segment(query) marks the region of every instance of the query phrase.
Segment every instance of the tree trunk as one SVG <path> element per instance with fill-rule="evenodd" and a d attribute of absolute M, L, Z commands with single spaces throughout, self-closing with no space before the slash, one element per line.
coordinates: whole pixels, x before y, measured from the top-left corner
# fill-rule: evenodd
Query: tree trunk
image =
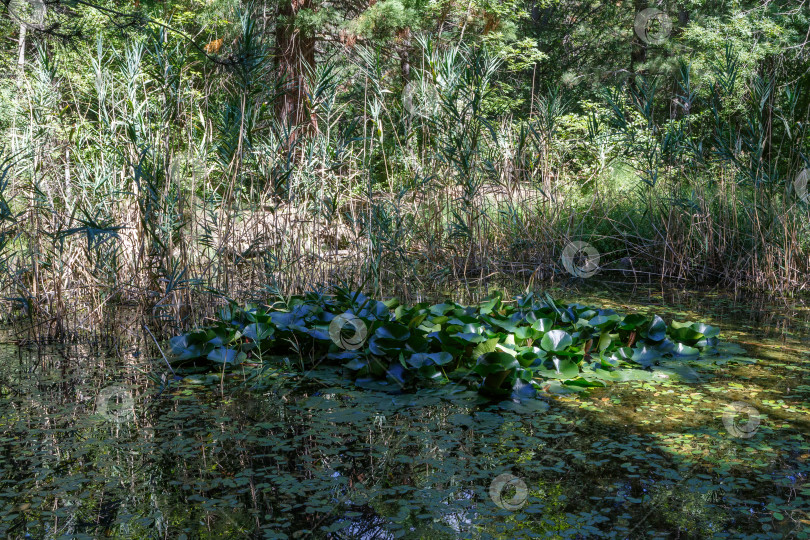
<path fill-rule="evenodd" d="M 637 66 L 642 64 L 646 61 L 647 43 L 638 36 L 634 30 L 631 53 L 630 72 L 633 79 L 636 73 Z M 648 3 L 647 0 L 634 0 L 634 16 L 638 16 L 639 13 L 648 7 Z"/>
<path fill-rule="evenodd" d="M 279 20 L 276 30 L 276 41 L 278 49 L 279 74 L 284 80 L 284 92 L 277 104 L 277 112 L 282 123 L 291 126 L 297 126 L 307 123 L 316 124 L 308 105 L 306 75 L 306 67 L 315 68 L 315 45 L 316 41 L 314 35 L 305 35 L 295 28 L 295 18 L 302 9 L 311 9 L 313 0 L 282 0 L 279 9 Z"/>
<path fill-rule="evenodd" d="M 406 28 L 398 33 L 398 39 L 399 45 L 398 50 L 398 54 L 400 61 L 401 74 L 403 82 L 403 86 L 409 82 L 411 78 L 410 75 L 411 68 L 410 51 L 411 44 L 410 35 L 410 28 Z"/>

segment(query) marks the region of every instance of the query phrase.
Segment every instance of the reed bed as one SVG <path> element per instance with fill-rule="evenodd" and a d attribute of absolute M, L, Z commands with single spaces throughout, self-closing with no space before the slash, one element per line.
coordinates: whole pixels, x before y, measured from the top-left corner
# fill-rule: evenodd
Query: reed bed
<path fill-rule="evenodd" d="M 783 82 L 779 71 L 748 81 L 738 80 L 734 50 L 698 86 L 687 63 L 665 84 L 639 77 L 606 90 L 600 103 L 575 101 L 561 87 L 538 88 L 529 114 L 519 119 L 492 106 L 502 66 L 484 50 L 420 40 L 421 60 L 412 80 L 435 88 L 435 104 L 426 94 L 415 104 L 402 99 L 402 81 L 387 76 L 378 54 L 358 46 L 345 51 L 346 61 L 321 64 L 306 75 L 306 123 L 284 124 L 273 109 L 280 92 L 265 43 L 245 14 L 235 55 L 243 60 L 230 66 L 205 63 L 161 31 L 117 51 L 98 41 L 96 55 L 69 69 L 84 71 L 80 87 L 64 76 L 59 46 L 39 47 L 37 59 L 17 78 L 19 97 L 4 135 L 0 172 L 0 287 L 6 312 L 32 317 L 43 336 L 57 337 L 98 326 L 117 305 L 133 305 L 151 318 L 157 333 L 196 326 L 226 301 L 261 301 L 339 282 L 413 302 L 422 291 L 518 279 L 535 287 L 572 279 L 559 260 L 567 243 L 583 239 L 599 249 L 601 271 L 592 280 L 643 282 L 659 280 L 796 293 L 807 289 L 810 266 L 810 212 L 794 180 L 809 163 L 807 88 Z"/>

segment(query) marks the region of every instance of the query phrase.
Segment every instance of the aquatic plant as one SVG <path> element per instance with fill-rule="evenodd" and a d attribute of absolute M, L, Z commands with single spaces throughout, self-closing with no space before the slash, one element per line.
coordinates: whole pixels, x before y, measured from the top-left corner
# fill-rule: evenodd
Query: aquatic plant
<path fill-rule="evenodd" d="M 221 311 L 216 324 L 171 338 L 169 361 L 176 373 L 181 375 L 277 362 L 290 362 L 290 355 L 297 355 L 301 371 L 334 365 L 359 386 L 401 392 L 421 387 L 452 384 L 455 390 L 475 386 L 480 394 L 493 398 L 511 398 L 518 401 L 535 396 L 540 391 L 559 393 L 573 392 L 621 381 L 677 379 L 693 383 L 702 376 L 689 365 L 725 362 L 745 352 L 737 346 L 719 341 L 719 328 L 698 322 L 665 322 L 661 317 L 619 313 L 610 309 L 599 309 L 576 304 L 562 305 L 546 294 L 539 297 L 530 292 L 508 303 L 499 292 L 473 307 L 454 303 L 402 305 L 395 299 L 380 301 L 340 287 L 332 296 L 317 292 L 291 297 L 267 306 L 249 305 L 243 309 L 233 305 Z"/>

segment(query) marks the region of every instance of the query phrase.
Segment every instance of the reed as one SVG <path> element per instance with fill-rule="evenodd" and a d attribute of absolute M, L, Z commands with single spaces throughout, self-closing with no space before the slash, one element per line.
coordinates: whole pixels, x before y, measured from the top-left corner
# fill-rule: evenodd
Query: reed
<path fill-rule="evenodd" d="M 606 91 L 600 104 L 577 99 L 553 85 L 538 93 L 526 118 L 492 109 L 502 66 L 484 50 L 418 39 L 421 58 L 410 79 L 436 91 L 436 109 L 417 115 L 403 107 L 401 80 L 388 76 L 381 55 L 358 46 L 348 62 L 325 62 L 307 73 L 305 102 L 308 121 L 297 125 L 281 122 L 273 105 L 284 92 L 275 77 L 269 50 L 249 13 L 241 14 L 236 64 L 216 65 L 199 60 L 162 30 L 114 51 L 98 40 L 96 54 L 70 70 L 83 70 L 84 86 L 67 84 L 59 46 L 42 47 L 23 76 L 0 160 L 0 290 L 10 309 L 38 320 L 43 334 L 54 336 L 93 328 L 113 306 L 136 305 L 165 333 L 199 325 L 229 299 L 262 301 L 274 295 L 300 293 L 326 283 L 365 286 L 372 294 L 415 300 L 425 288 L 482 285 L 507 278 L 533 282 L 570 280 L 559 259 L 571 240 L 587 240 L 601 252 L 602 273 L 595 280 L 667 280 L 794 292 L 807 289 L 810 249 L 808 206 L 793 190 L 795 177 L 808 162 L 808 102 L 800 82 L 792 86 L 776 70 L 751 81 L 740 80 L 733 49 L 699 85 L 687 64 L 681 64 L 672 82 L 642 78 Z"/>

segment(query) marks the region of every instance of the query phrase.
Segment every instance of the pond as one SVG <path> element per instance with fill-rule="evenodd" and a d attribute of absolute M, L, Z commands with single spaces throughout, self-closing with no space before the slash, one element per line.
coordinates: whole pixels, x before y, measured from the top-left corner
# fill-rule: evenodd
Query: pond
<path fill-rule="evenodd" d="M 35 345 L 14 339 L 23 322 L 0 330 L 0 536 L 12 538 L 621 538 L 810 538 L 810 314 L 802 302 L 734 298 L 717 292 L 636 290 L 568 291 L 554 295 L 568 301 L 720 326 L 722 339 L 743 345 L 751 361 L 704 369 L 695 383 L 631 381 L 572 395 L 544 395 L 547 410 L 524 412 L 483 405 L 465 392 L 450 398 L 438 388 L 397 395 L 357 388 L 330 371 L 313 370 L 291 378 L 271 369 L 249 379 L 234 373 L 173 380 L 148 335 L 124 324 L 126 330 L 98 341 Z"/>

